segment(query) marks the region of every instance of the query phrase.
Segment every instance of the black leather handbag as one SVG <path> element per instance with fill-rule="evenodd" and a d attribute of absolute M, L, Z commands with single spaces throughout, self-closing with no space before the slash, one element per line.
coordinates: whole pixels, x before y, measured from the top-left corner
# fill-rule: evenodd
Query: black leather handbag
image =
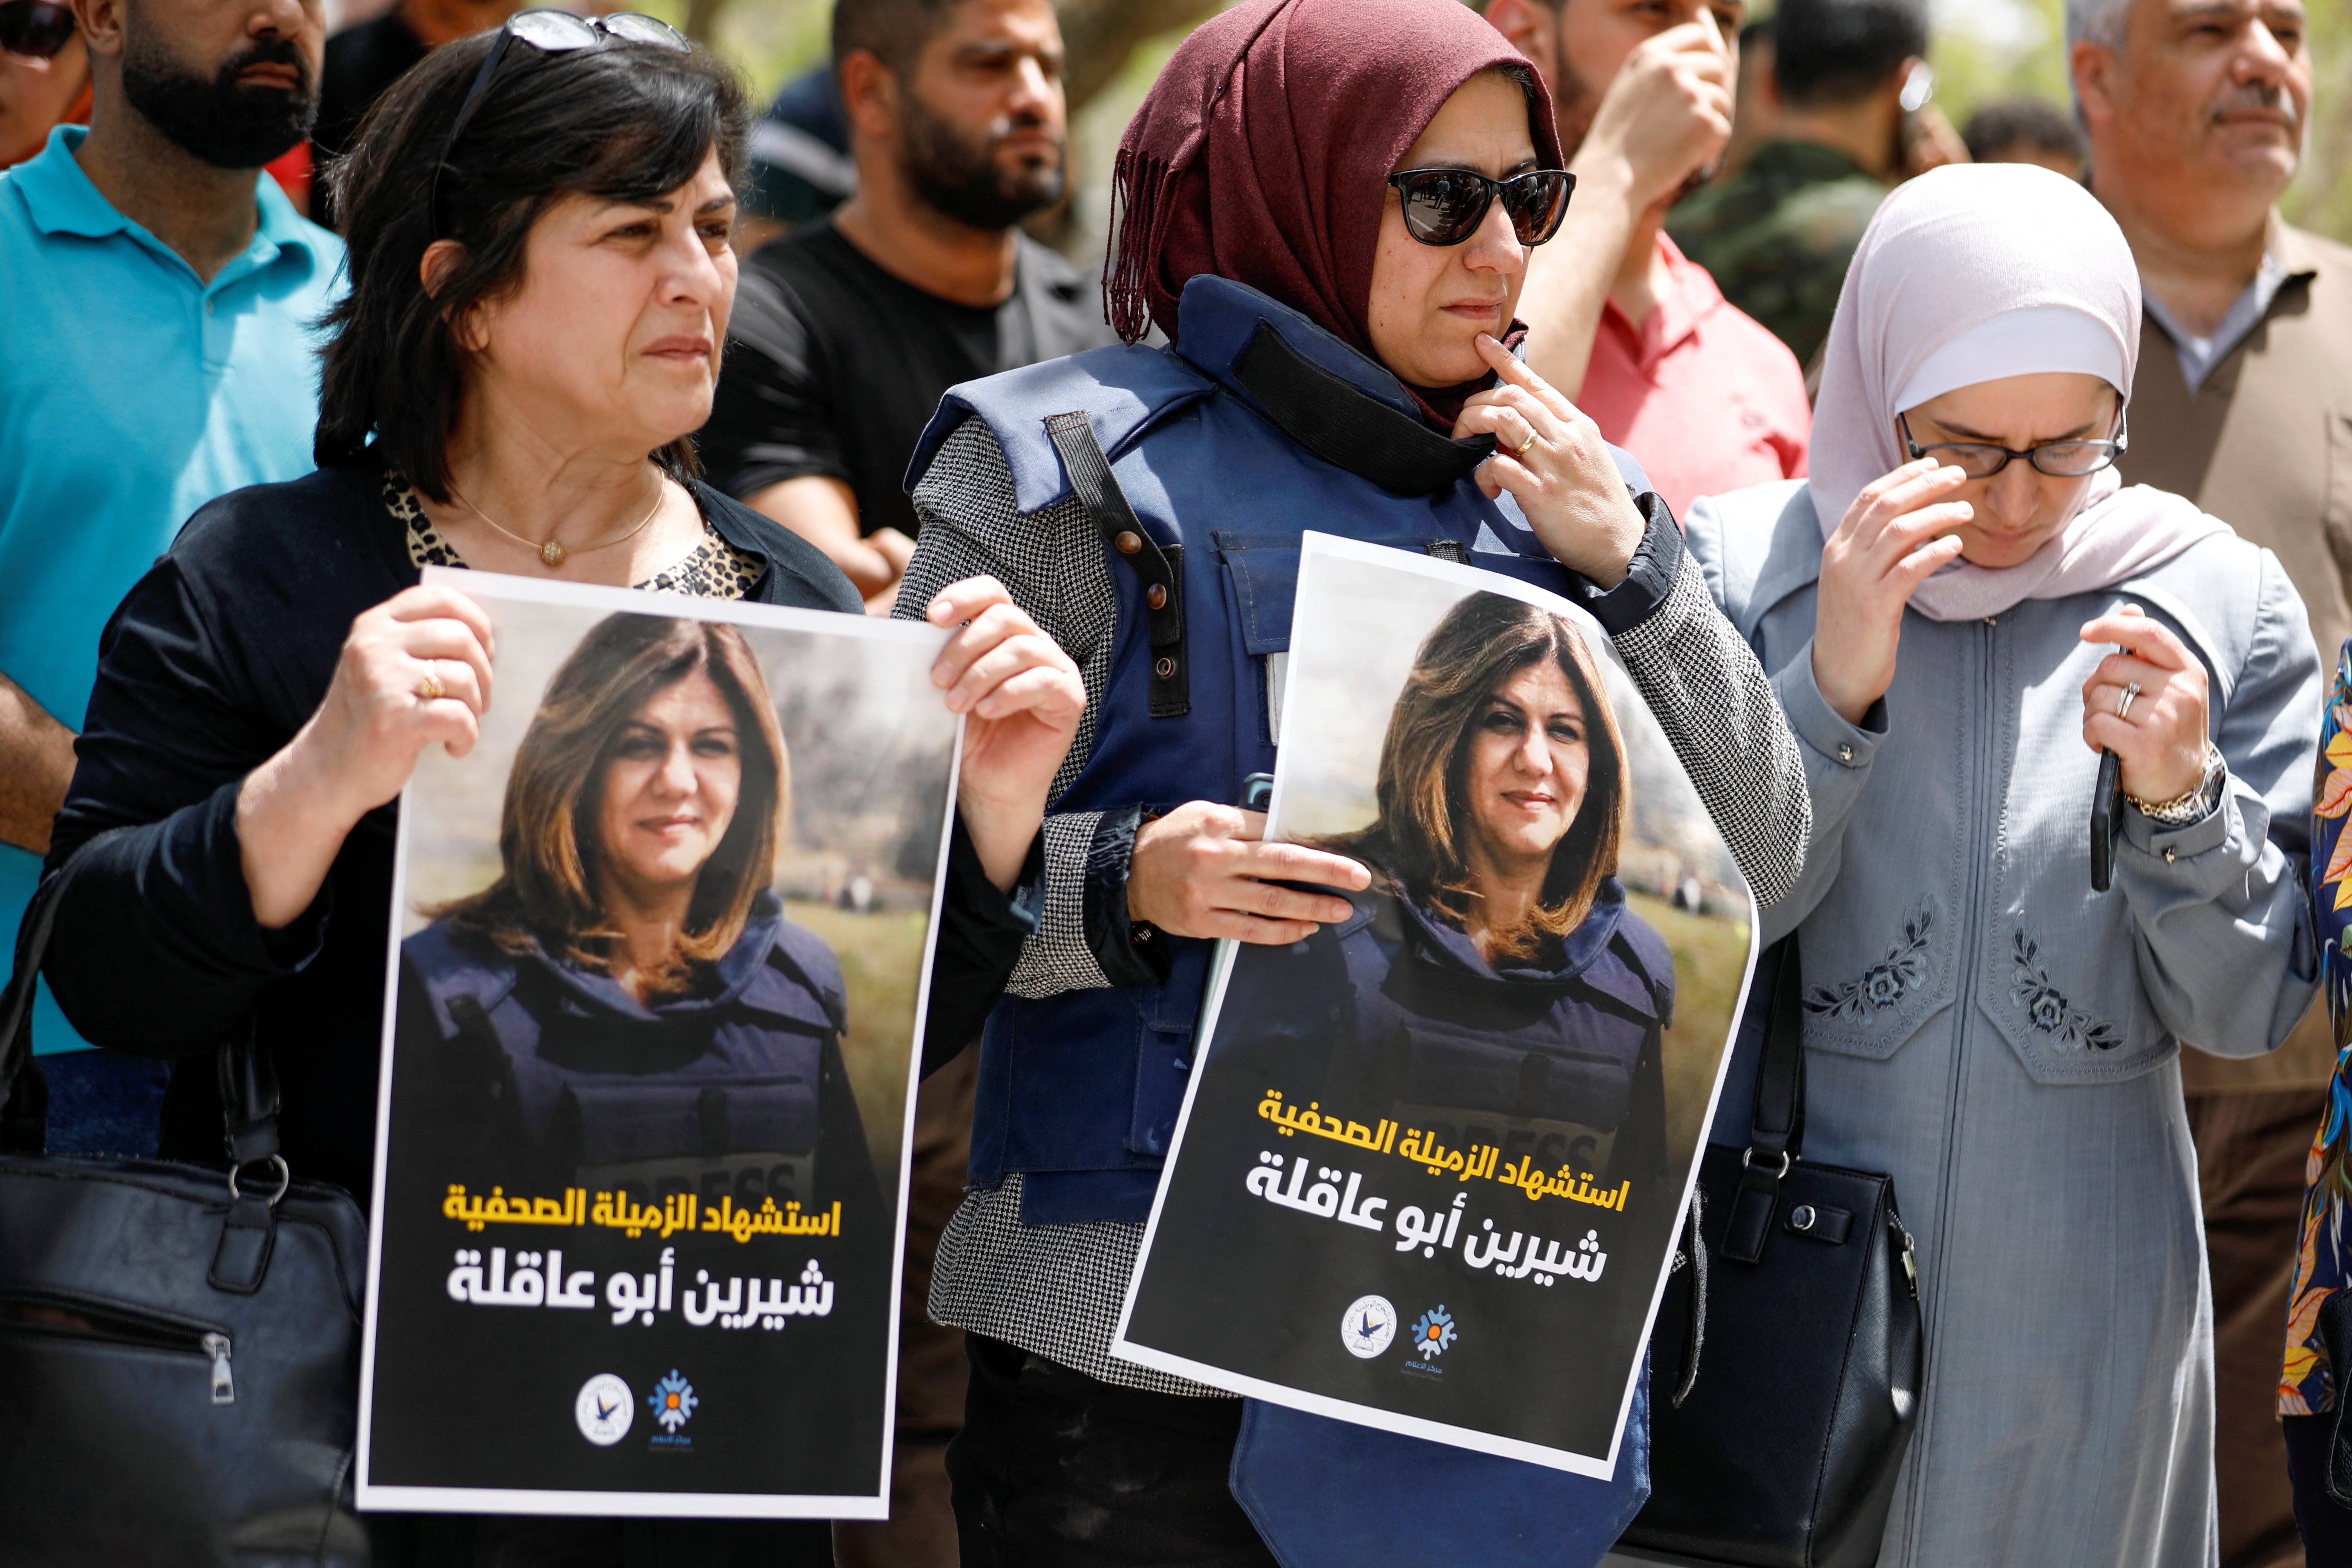
<path fill-rule="evenodd" d="M 1650 1498 L 1620 1548 L 1668 1563 L 1767 1568 L 1867 1568 L 1876 1562 L 1898 1472 L 1916 1419 L 1923 1373 L 1923 1323 L 1911 1238 L 1897 1213 L 1891 1177 L 1808 1162 L 1801 1157 L 1804 1110 L 1801 977 L 1793 937 L 1767 952 L 1757 977 L 1769 1006 L 1750 1005 L 1746 1028 L 1762 1027 L 1761 1057 L 1746 1146 L 1707 1145 L 1703 1156 L 1696 1199 L 1654 1339 L 1661 1372 L 1670 1345 L 1683 1347 L 1673 1393 L 1653 1403 Z"/>
<path fill-rule="evenodd" d="M 226 1160 L 217 1168 L 147 1159 L 45 1155 L 47 1087 L 31 1053 L 30 1014 L 37 975 L 69 866 L 36 895 L 18 934 L 14 977 L 0 1000 L 0 1560 L 16 1568 L 364 1567 L 366 1532 L 351 1506 L 366 1223 L 352 1197 L 332 1185 L 294 1182 L 278 1151 L 275 1074 L 247 1035 L 216 1051 L 226 1123 Z"/>

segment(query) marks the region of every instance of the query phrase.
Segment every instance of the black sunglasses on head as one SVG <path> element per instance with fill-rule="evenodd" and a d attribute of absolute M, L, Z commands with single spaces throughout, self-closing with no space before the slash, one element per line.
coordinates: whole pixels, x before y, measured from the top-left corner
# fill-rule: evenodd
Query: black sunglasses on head
<path fill-rule="evenodd" d="M 687 37 L 667 23 L 643 14 L 625 12 L 604 16 L 584 16 L 556 9 L 529 9 L 508 18 L 478 71 L 445 139 L 428 192 L 427 206 L 436 237 L 446 234 L 438 198 L 438 180 L 458 142 L 485 97 L 489 83 L 510 44 L 519 40 L 547 55 L 602 47 L 609 43 L 645 45 L 688 53 L 693 46 Z"/>
<path fill-rule="evenodd" d="M 48 59 L 60 52 L 75 35 L 76 26 L 70 8 L 51 0 L 0 0 L 0 51 L 31 58 Z"/>
<path fill-rule="evenodd" d="M 1414 240 L 1430 246 L 1449 247 L 1465 243 L 1475 234 L 1498 195 L 1521 245 L 1540 245 L 1554 237 L 1561 224 L 1575 184 L 1575 174 L 1561 169 L 1538 169 L 1501 181 L 1465 169 L 1430 168 L 1392 173 L 1386 182 L 1400 192 L 1407 231 Z"/>

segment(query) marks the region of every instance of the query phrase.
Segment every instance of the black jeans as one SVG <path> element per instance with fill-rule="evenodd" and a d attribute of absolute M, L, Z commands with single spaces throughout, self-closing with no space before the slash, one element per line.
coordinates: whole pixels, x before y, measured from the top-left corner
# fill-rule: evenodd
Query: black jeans
<path fill-rule="evenodd" d="M 2282 1418 L 2296 1521 L 2303 1540 L 2307 1568 L 2352 1568 L 2352 1511 L 2330 1499 L 2326 1483 L 2331 1431 L 2336 1418 L 2333 1413 Z"/>
<path fill-rule="evenodd" d="M 44 1056 L 39 1061 L 49 1089 L 47 1152 L 56 1153 L 120 1154 L 152 1157 L 157 1153 L 161 1111 L 171 1069 L 170 1062 L 99 1049 L 86 1049 Z"/>
<path fill-rule="evenodd" d="M 964 1429 L 950 1444 L 946 1457 L 964 1568 L 1277 1568 L 1229 1489 L 1227 1478 L 1241 1416 L 1240 1400 L 1165 1394 L 1113 1385 L 992 1338 L 966 1334 L 971 1373 Z"/>

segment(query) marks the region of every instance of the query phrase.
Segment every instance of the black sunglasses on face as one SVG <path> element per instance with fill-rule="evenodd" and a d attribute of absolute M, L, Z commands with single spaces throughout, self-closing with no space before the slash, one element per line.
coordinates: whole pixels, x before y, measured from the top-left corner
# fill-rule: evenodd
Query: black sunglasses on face
<path fill-rule="evenodd" d="M 2128 437 L 2119 414 L 2117 437 L 2108 439 L 2072 439 L 2041 444 L 2021 450 L 1989 443 L 1956 442 L 1920 444 L 1913 437 L 1905 413 L 1897 416 L 1908 454 L 1914 460 L 1934 454 L 1960 469 L 1970 479 L 1987 479 L 2000 472 L 2014 460 L 2026 460 L 2038 471 L 2050 477 L 2084 478 L 2113 465 L 2127 448 Z"/>
<path fill-rule="evenodd" d="M 1386 183 L 1400 191 L 1406 227 L 1412 239 L 1430 246 L 1449 247 L 1465 243 L 1475 234 L 1498 195 L 1521 245 L 1540 245 L 1554 237 L 1563 219 L 1576 179 L 1566 170 L 1538 169 L 1501 181 L 1463 169 L 1433 168 L 1403 171 L 1390 175 Z"/>
<path fill-rule="evenodd" d="M 76 25 L 69 7 L 48 0 L 5 0 L 0 5 L 0 51 L 32 58 L 48 59 L 59 53 L 75 35 Z"/>
<path fill-rule="evenodd" d="M 691 43 L 672 26 L 650 16 L 626 12 L 603 16 L 584 16 L 556 9 L 530 9 L 517 13 L 503 25 L 471 84 L 446 137 L 431 179 L 427 205 L 436 237 L 446 235 L 438 197 L 438 180 L 459 140 L 484 99 L 492 78 L 510 44 L 519 40 L 547 55 L 602 47 L 609 43 L 646 45 L 683 52 L 691 51 Z"/>

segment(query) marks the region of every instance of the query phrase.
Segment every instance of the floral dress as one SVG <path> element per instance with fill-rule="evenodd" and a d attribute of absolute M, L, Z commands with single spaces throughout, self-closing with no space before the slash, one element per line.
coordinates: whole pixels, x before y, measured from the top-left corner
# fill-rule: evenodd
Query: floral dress
<path fill-rule="evenodd" d="M 2323 724 L 2321 773 L 2314 832 L 2315 918 L 2323 967 L 2323 983 L 2339 1055 L 2324 1113 L 2307 1158 L 2305 1197 L 2294 1276 L 2278 1409 L 2281 1415 L 2312 1415 L 2334 1408 L 2334 1376 L 2319 1337 L 2318 1315 L 2327 1298 L 2352 1284 L 2352 1246 L 2347 1246 L 2347 1223 L 2352 1217 L 2352 954 L 2345 942 L 2352 922 L 2352 836 L 2344 831 L 2352 808 L 2352 640 L 2340 654 Z"/>

